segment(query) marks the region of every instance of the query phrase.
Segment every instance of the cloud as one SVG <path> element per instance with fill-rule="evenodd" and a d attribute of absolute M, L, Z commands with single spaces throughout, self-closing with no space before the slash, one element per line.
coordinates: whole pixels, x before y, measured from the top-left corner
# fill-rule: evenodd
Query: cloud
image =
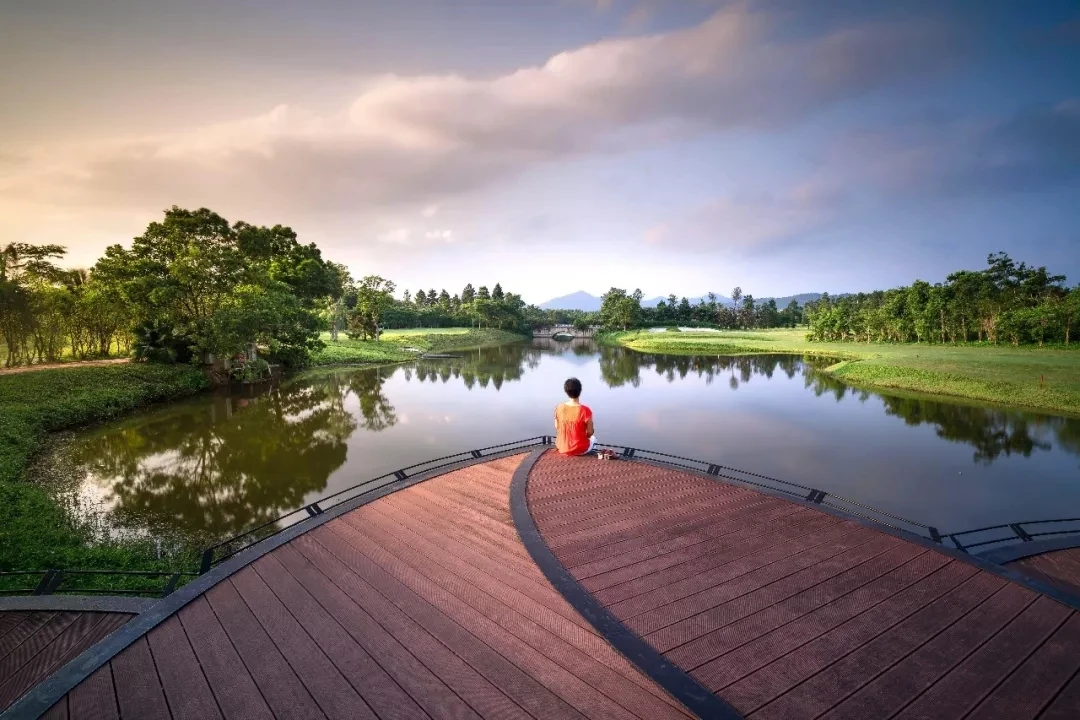
<path fill-rule="evenodd" d="M 929 196 L 950 198 L 969 195 L 996 195 L 1037 190 L 1080 181 L 1080 100 L 1072 99 L 1056 103 L 1024 108 L 1007 118 L 978 117 L 925 122 L 878 132 L 844 136 L 838 140 L 826 162 L 831 163 L 831 173 L 892 195 L 923 198 Z"/>
<path fill-rule="evenodd" d="M 823 179 L 814 179 L 800 183 L 782 191 L 742 192 L 721 196 L 672 223 L 659 224 L 645 231 L 644 242 L 649 245 L 666 246 L 687 251 L 734 251 L 745 255 L 775 248 L 784 243 L 821 230 L 837 220 L 845 198 L 839 189 Z"/>
<path fill-rule="evenodd" d="M 427 205 L 421 212 L 421 215 L 425 218 L 431 218 L 435 216 L 438 212 L 440 208 L 438 204 Z"/>
<path fill-rule="evenodd" d="M 323 116 L 285 103 L 260 116 L 173 133 L 0 154 L 0 196 L 72 207 L 165 207 L 172 204 L 217 206 L 231 215 L 246 216 L 268 209 L 288 215 L 342 213 L 420 204 L 504 182 L 538 164 L 600 152 L 618 152 L 704 132 L 783 126 L 855 95 L 937 70 L 955 53 L 946 31 L 930 21 L 855 24 L 810 37 L 782 33 L 774 17 L 739 5 L 721 9 L 700 25 L 679 31 L 604 41 L 553 56 L 545 64 L 486 79 L 447 75 L 374 77 L 349 106 Z"/>

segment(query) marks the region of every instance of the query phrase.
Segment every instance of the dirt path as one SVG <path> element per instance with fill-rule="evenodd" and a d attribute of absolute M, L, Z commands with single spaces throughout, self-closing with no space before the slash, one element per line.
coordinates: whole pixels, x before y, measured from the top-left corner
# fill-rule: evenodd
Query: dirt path
<path fill-rule="evenodd" d="M 48 363 L 19 366 L 7 368 L 0 367 L 0 376 L 10 374 L 50 369 L 101 366 L 120 364 L 130 362 L 130 358 L 115 358 L 113 359 L 80 361 L 76 361 L 61 363 Z"/>

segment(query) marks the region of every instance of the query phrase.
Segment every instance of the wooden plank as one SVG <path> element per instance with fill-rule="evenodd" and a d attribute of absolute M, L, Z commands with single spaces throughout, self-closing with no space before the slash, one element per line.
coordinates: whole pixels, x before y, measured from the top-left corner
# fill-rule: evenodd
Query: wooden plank
<path fill-rule="evenodd" d="M 146 636 L 137 640 L 112 659 L 110 663 L 121 717 L 131 719 L 140 717 L 155 718 L 165 718 L 170 717 L 167 703 Z"/>
<path fill-rule="evenodd" d="M 78 613 L 74 622 L 69 624 L 15 673 L 4 685 L 0 686 L 0 706 L 5 706 L 14 701 L 37 683 L 43 680 L 64 664 L 126 622 L 129 617 L 125 614 L 97 613 Z"/>
<path fill-rule="evenodd" d="M 64 696 L 41 716 L 40 720 L 68 720 L 69 716 L 68 711 L 68 696 Z"/>
<path fill-rule="evenodd" d="M 420 706 L 432 717 L 473 718 L 479 717 L 470 707 L 389 632 L 352 600 L 307 558 L 294 547 L 288 546 L 276 550 L 273 556 L 302 584 L 353 639 L 367 650 Z"/>
<path fill-rule="evenodd" d="M 724 539 L 713 553 L 594 593 L 598 600 L 608 606 L 620 617 L 632 617 L 653 608 L 668 604 L 715 586 L 718 578 L 732 579 L 729 573 L 737 568 L 753 566 L 753 573 L 778 562 L 784 564 L 772 570 L 798 566 L 803 562 L 816 562 L 810 558 L 831 556 L 866 540 L 866 530 L 852 523 L 845 523 L 831 518 L 817 517 L 786 531 L 756 534 L 741 541 L 737 538 Z M 750 558 L 757 560 L 778 556 L 776 560 L 761 564 L 750 561 L 732 565 L 734 561 Z M 644 595 L 649 599 L 630 602 Z M 773 553 L 762 552 L 775 548 Z"/>
<path fill-rule="evenodd" d="M 20 611 L 8 611 L 4 612 L 0 612 L 0 641 L 2 641 L 4 636 L 10 631 L 21 623 L 29 616 L 30 612 Z"/>
<path fill-rule="evenodd" d="M 1063 690 L 1052 700 L 1044 712 L 1039 716 L 1039 720 L 1074 720 L 1080 716 L 1080 673 L 1076 673 Z"/>
<path fill-rule="evenodd" d="M 291 614 L 251 567 L 232 576 L 231 582 L 323 711 L 329 718 L 348 717 L 374 719 L 376 715 Z"/>
<path fill-rule="evenodd" d="M 747 535 L 750 530 L 771 521 L 788 525 L 799 524 L 798 517 L 806 512 L 802 507 L 780 504 L 774 505 L 760 504 L 753 506 L 747 506 L 738 512 L 726 516 L 721 520 L 656 544 L 650 545 L 612 557 L 592 561 L 570 568 L 575 577 L 583 581 L 594 576 L 609 572 L 691 546 L 702 544 L 712 546 L 709 542 L 735 533 Z"/>
<path fill-rule="evenodd" d="M 290 545 L 330 580 L 339 593 L 328 593 L 344 606 L 355 605 L 354 614 L 361 610 L 379 624 L 458 695 L 483 717 L 516 720 L 530 717 L 499 688 L 471 666 L 448 646 L 374 589 L 320 543 L 302 538 Z M 367 627 L 360 625 L 360 631 L 366 631 Z"/>
<path fill-rule="evenodd" d="M 563 599 L 552 591 L 549 598 L 538 601 L 503 583 L 503 578 L 496 578 L 470 565 L 459 551 L 440 556 L 441 566 L 422 553 L 438 555 L 437 547 L 422 539 L 382 532 L 378 527 L 368 525 L 366 534 L 378 544 L 369 544 L 369 538 L 350 536 L 350 540 L 362 548 L 369 547 L 374 551 L 396 553 L 398 557 L 406 546 L 419 551 L 407 556 L 409 562 L 427 576 L 450 587 L 462 589 L 469 597 L 473 597 L 473 588 L 483 586 L 483 593 L 514 609 L 529 620 L 550 631 L 573 646 L 594 657 L 650 689 L 656 689 L 654 683 L 642 677 L 638 671 L 590 628 L 586 629 L 581 624 L 569 622 L 564 615 L 575 613 Z"/>
<path fill-rule="evenodd" d="M 351 685 L 379 719 L 394 720 L 406 720 L 410 718 L 428 718 L 428 714 L 408 695 L 376 660 L 350 635 L 326 611 L 272 555 L 262 558 L 253 565 L 255 571 L 299 623 L 335 668 Z"/>
<path fill-rule="evenodd" d="M 756 611 L 737 617 L 743 610 L 735 613 L 730 610 L 724 624 L 685 646 L 688 653 L 694 657 L 696 664 L 679 665 L 688 669 L 695 669 L 763 635 L 832 603 L 893 572 L 915 558 L 925 553 L 924 549 L 907 544 L 901 544 L 812 586 Z M 675 660 L 675 651 L 668 658 Z"/>
<path fill-rule="evenodd" d="M 428 602 L 410 590 L 334 532 L 336 522 L 331 522 L 309 533 L 296 542 L 315 540 L 337 557 L 355 573 L 415 621 L 453 650 L 474 668 L 535 717 L 582 717 L 579 713 L 518 667 L 496 652 Z"/>
<path fill-rule="evenodd" d="M 1035 718 L 1043 707 L 1050 703 L 1080 667 L 1080 653 L 1076 652 L 1080 644 L 1080 614 L 1073 612 L 1062 626 L 1051 636 L 968 716 L 973 720 L 992 720 L 1003 717 L 1018 718 Z M 1080 704 L 1075 708 L 1080 715 Z"/>
<path fill-rule="evenodd" d="M 682 579 L 672 578 L 670 585 L 658 584 L 654 579 L 647 586 L 656 586 L 646 592 L 612 603 L 608 607 L 632 629 L 643 635 L 655 632 L 814 565 L 857 543 L 864 537 L 853 525 L 840 523 L 825 526 L 803 536 L 789 539 L 778 538 L 760 543 L 749 541 L 743 547 L 717 553 L 715 566 L 695 566 L 692 573 Z"/>
<path fill-rule="evenodd" d="M 715 657 L 718 647 L 722 647 L 722 638 L 717 638 L 714 632 L 738 620 L 788 600 L 819 584 L 836 577 L 850 576 L 852 568 L 896 549 L 899 544 L 892 538 L 871 534 L 866 542 L 767 585 L 742 595 L 711 609 L 646 636 L 653 645 L 682 667 L 692 669 Z"/>
<path fill-rule="evenodd" d="M 55 614 L 51 612 L 31 612 L 18 624 L 9 630 L 7 634 L 0 639 L 0 661 L 6 659 L 9 654 L 51 620 Z M 7 677 L 0 673 L 0 683 Z"/>
<path fill-rule="evenodd" d="M 274 717 L 258 689 L 251 675 L 219 622 L 205 597 L 199 597 L 180 610 L 178 617 L 213 694 L 224 717 L 230 719 L 236 718 L 257 719 Z"/>
<path fill-rule="evenodd" d="M 1010 622 L 1036 599 L 1036 595 L 1012 583 L 1008 583 L 992 596 L 940 634 L 879 676 L 832 710 L 825 716 L 831 720 L 846 718 L 853 720 L 880 715 L 891 715 L 907 705 Z"/>
<path fill-rule="evenodd" d="M 55 660 L 55 653 L 46 653 L 42 652 L 68 627 L 78 621 L 77 630 L 80 634 L 85 633 L 87 625 L 92 626 L 98 622 L 99 616 L 86 613 L 73 613 L 65 612 L 55 614 L 0 661 L 0 707 L 7 707 L 13 703 L 27 691 L 44 678 L 44 674 Z"/>
<path fill-rule="evenodd" d="M 110 665 L 105 664 L 74 688 L 68 697 L 68 715 L 71 720 L 119 720 L 120 716 L 114 689 L 114 681 Z"/>
<path fill-rule="evenodd" d="M 722 696 L 743 712 L 749 713 L 814 675 L 940 598 L 946 597 L 948 602 L 965 598 L 974 603 L 993 592 L 994 586 L 980 577 L 978 582 L 965 585 L 977 572 L 975 568 L 959 563 L 951 563 L 942 569 L 894 596 L 783 656 L 725 688 Z"/>
<path fill-rule="evenodd" d="M 810 522 L 833 525 L 822 517 L 800 512 L 776 520 L 767 527 L 758 525 L 726 532 L 706 533 L 705 529 L 698 531 L 697 535 L 709 535 L 703 540 L 695 544 L 638 562 L 624 565 L 620 568 L 586 578 L 575 569 L 574 573 L 584 587 L 595 593 L 605 589 L 651 575 L 705 556 L 714 556 L 721 550 L 743 546 L 753 538 L 765 536 L 778 536 L 781 530 L 798 528 Z M 724 527 L 722 523 L 714 523 L 709 529 Z"/>
<path fill-rule="evenodd" d="M 244 660 L 260 692 L 278 720 L 304 720 L 308 718 L 324 718 L 324 714 L 293 669 L 230 582 L 222 582 L 210 589 L 205 596 L 218 619 L 240 657 Z"/>
<path fill-rule="evenodd" d="M 779 697 L 754 714 L 754 718 L 788 718 L 794 713 L 816 715 L 827 710 L 859 689 L 897 662 L 945 629 L 1004 585 L 999 577 L 980 572 L 969 582 L 957 590 L 935 601 L 824 669 L 797 687 Z"/>
<path fill-rule="evenodd" d="M 887 600 L 936 572 L 952 561 L 940 554 L 927 552 L 920 555 L 910 562 L 855 591 L 823 606 L 806 615 L 767 632 L 742 645 L 737 646 L 694 671 L 694 677 L 714 691 L 718 691 L 818 637 L 883 601 Z"/>
<path fill-rule="evenodd" d="M 155 628 L 147 636 L 149 645 L 159 677 L 173 720 L 206 720 L 222 716 L 177 615 L 173 615 Z"/>
<path fill-rule="evenodd" d="M 464 543 L 444 537 L 436 544 L 423 535 L 423 525 L 404 517 L 371 517 L 365 531 L 373 536 L 380 532 L 389 532 L 396 524 L 409 529 L 410 534 L 400 536 L 404 541 L 424 552 L 437 553 L 443 548 L 448 549 L 473 569 L 462 572 L 468 572 L 470 577 L 479 577 L 483 573 L 498 576 L 501 583 L 506 586 L 508 592 L 513 591 L 531 599 L 577 625 L 585 632 L 594 633 L 590 625 L 567 605 L 554 589 L 548 584 L 538 569 L 533 566 L 530 576 L 525 576 L 510 569 L 507 563 L 494 561 L 490 553 L 480 552 Z M 351 522 L 351 518 L 345 518 L 347 522 L 337 525 L 336 529 L 345 533 L 345 526 L 363 534 L 365 530 L 357 529 Z"/>
<path fill-rule="evenodd" d="M 1050 636 L 1070 614 L 1068 609 L 1045 597 L 1039 597 L 1001 631 L 936 683 L 896 717 L 910 720 L 921 718 L 964 717 L 971 710 Z M 1012 684 L 998 700 L 1007 702 L 1015 697 L 1010 691 L 1017 687 Z M 1056 691 L 1068 679 L 1067 675 L 1054 689 Z M 1049 684 L 1053 683 L 1053 672 L 1047 679 Z M 1034 715 L 1019 715 L 1016 720 Z"/>
<path fill-rule="evenodd" d="M 453 572 L 462 566 L 456 555 L 448 552 L 426 556 L 416 552 L 393 536 L 373 537 L 374 543 L 361 545 L 363 539 L 351 534 L 348 539 L 370 556 L 381 555 L 380 565 L 423 597 L 441 595 L 443 590 L 586 682 L 632 712 L 638 709 L 648 712 L 650 717 L 684 717 L 668 698 L 659 699 L 663 692 L 626 665 L 621 663 L 618 668 L 631 676 L 623 675 L 581 650 L 557 632 L 537 623 L 521 612 L 521 604 L 511 601 L 503 602 L 498 599 L 500 582 L 495 578 L 485 574 L 475 575 L 468 581 Z M 612 655 L 609 645 L 594 636 L 596 641 L 592 649 L 608 657 Z M 567 622 L 562 629 L 572 631 L 581 629 Z M 386 558 L 398 558 L 392 565 Z M 409 572 L 413 568 L 421 575 Z"/>

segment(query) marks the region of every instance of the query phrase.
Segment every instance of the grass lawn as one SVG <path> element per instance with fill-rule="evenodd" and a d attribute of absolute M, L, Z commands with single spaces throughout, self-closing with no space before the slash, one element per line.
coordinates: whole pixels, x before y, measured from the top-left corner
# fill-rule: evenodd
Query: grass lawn
<path fill-rule="evenodd" d="M 208 385 L 201 371 L 186 365 L 171 366 L 138 364 L 125 364 L 105 367 L 67 367 L 0 376 L 0 571 L 54 568 L 132 570 L 190 569 L 190 558 L 156 561 L 152 541 L 138 542 L 104 541 L 70 518 L 45 489 L 23 480 L 24 471 L 49 432 L 114 418 L 149 403 L 165 401 L 194 394 Z M 126 580 L 109 582 L 112 587 L 128 587 Z M 10 584 L 20 586 L 27 581 L 21 579 Z"/>
<path fill-rule="evenodd" d="M 825 371 L 854 385 L 903 390 L 966 398 L 986 402 L 1080 415 L 1080 344 L 1074 349 L 975 345 L 824 343 L 806 341 L 804 330 L 777 330 L 699 333 L 692 332 L 670 333 L 628 332 L 605 336 L 604 341 L 617 343 L 641 352 L 683 354 L 712 354 L 791 353 L 830 356 L 841 360 Z"/>
<path fill-rule="evenodd" d="M 338 342 L 332 342 L 328 333 L 323 333 L 321 337 L 326 347 L 314 355 L 313 365 L 354 364 L 381 364 L 407 361 L 415 358 L 419 353 L 405 348 L 415 348 L 425 352 L 471 349 L 521 340 L 522 336 L 499 330 L 480 330 L 469 328 L 417 328 L 385 331 L 379 341 L 352 340 L 341 333 Z"/>

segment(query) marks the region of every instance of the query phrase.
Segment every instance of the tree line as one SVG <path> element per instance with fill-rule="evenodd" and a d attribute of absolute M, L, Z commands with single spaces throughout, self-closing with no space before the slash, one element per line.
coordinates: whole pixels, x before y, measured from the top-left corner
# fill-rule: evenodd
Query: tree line
<path fill-rule="evenodd" d="M 827 296 L 807 305 L 806 314 L 809 324 L 808 339 L 822 341 L 953 343 L 966 342 L 1008 343 L 1013 345 L 1057 343 L 1070 344 L 1080 318 L 1080 287 L 1067 289 L 1064 275 L 1052 275 L 1047 269 L 1016 262 L 1006 253 L 993 253 L 987 257 L 987 268 L 974 271 L 963 270 L 950 274 L 944 283 L 932 284 L 918 279 L 909 286 L 832 298 Z"/>
<path fill-rule="evenodd" d="M 467 285 L 460 294 L 420 290 L 395 299 L 396 283 L 373 274 L 355 280 L 344 265 L 326 260 L 315 244 L 303 244 L 288 226 L 259 227 L 245 222 L 232 223 L 207 208 L 188 210 L 173 206 L 128 246 L 111 245 L 90 269 L 67 270 L 59 266 L 66 253 L 62 246 L 13 243 L 0 248 L 0 332 L 6 366 L 127 354 L 147 361 L 209 363 L 227 359 L 234 375 L 250 380 L 265 373 L 269 362 L 301 368 L 322 345 L 320 332 L 329 330 L 335 342 L 342 332 L 359 339 L 378 339 L 381 328 L 467 326 L 522 331 L 546 321 L 543 313 L 497 283 L 492 287 Z"/>
<path fill-rule="evenodd" d="M 740 286 L 732 290 L 733 308 L 718 302 L 714 292 L 693 305 L 686 297 L 679 298 L 673 294 L 662 300 L 653 308 L 641 307 L 643 292 L 639 289 L 629 293 L 624 289 L 612 287 L 603 297 L 598 319 L 605 328 L 623 330 L 642 327 L 679 325 L 712 327 L 726 329 L 742 329 L 796 327 L 803 322 L 803 307 L 794 299 L 781 310 L 772 297 L 758 302 L 751 294 L 744 294 Z"/>

